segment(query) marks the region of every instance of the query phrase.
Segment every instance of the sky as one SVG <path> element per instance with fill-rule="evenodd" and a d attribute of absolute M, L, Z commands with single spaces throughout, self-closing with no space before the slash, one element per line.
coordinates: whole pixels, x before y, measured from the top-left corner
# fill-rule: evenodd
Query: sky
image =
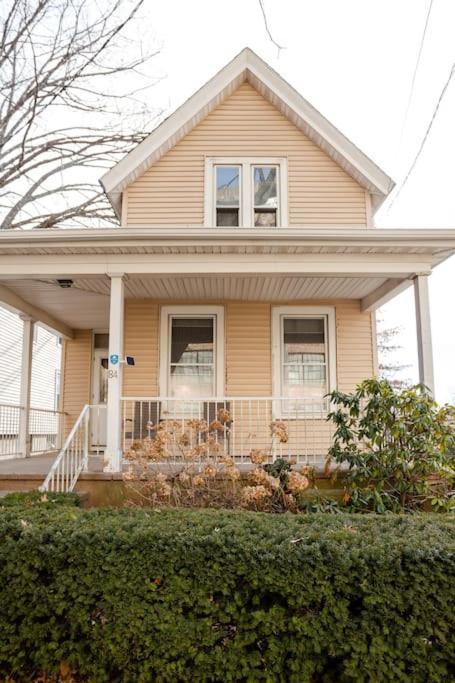
<path fill-rule="evenodd" d="M 135 36 L 148 46 L 155 45 L 161 50 L 146 68 L 159 81 L 149 92 L 152 106 L 166 115 L 170 113 L 246 46 L 251 47 L 400 185 L 417 151 L 455 58 L 453 31 L 455 24 L 455 3 L 451 0 L 434 0 L 411 100 L 410 88 L 430 0 L 264 0 L 269 27 L 275 41 L 285 48 L 279 51 L 267 36 L 258 0 L 231 0 L 227 3 L 217 1 L 147 0 L 141 19 L 141 35 Z M 455 77 L 442 103 L 426 145 L 413 173 L 393 202 L 387 201 L 376 215 L 376 226 L 384 228 L 455 228 L 455 201 L 453 160 L 455 156 Z M 440 401 L 455 400 L 455 258 L 439 266 L 430 279 L 430 287 L 436 387 L 436 398 Z M 397 359 L 408 366 L 402 375 L 412 381 L 418 381 L 413 290 L 409 289 L 380 310 L 381 326 L 399 326 Z"/>

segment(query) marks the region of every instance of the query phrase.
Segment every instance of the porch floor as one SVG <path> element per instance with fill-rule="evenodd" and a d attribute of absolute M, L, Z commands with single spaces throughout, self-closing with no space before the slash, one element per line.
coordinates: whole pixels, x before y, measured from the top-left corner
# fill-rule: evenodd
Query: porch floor
<path fill-rule="evenodd" d="M 4 460 L 0 461 L 0 478 L 40 478 L 44 479 L 48 473 L 56 456 L 55 454 L 44 454 L 31 456 L 27 458 L 22 457 Z M 103 474 L 103 457 L 97 456 L 89 456 L 88 470 L 80 475 L 82 477 L 95 474 L 99 475 Z M 112 478 L 112 475 L 107 474 L 107 478 Z"/>

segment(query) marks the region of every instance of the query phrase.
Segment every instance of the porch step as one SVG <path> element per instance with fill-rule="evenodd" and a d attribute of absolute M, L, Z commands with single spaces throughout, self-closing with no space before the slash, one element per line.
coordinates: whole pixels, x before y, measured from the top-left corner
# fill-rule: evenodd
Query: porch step
<path fill-rule="evenodd" d="M 88 472 L 103 472 L 104 464 L 104 455 L 93 454 L 89 454 L 88 465 Z"/>

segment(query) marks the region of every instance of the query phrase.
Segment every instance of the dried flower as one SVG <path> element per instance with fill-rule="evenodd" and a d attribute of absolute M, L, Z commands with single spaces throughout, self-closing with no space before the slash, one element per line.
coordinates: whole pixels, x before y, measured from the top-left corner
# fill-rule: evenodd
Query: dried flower
<path fill-rule="evenodd" d="M 271 431 L 271 435 L 277 438 L 280 443 L 288 443 L 288 429 L 287 424 L 283 421 L 278 420 L 274 420 L 270 425 Z"/>
<path fill-rule="evenodd" d="M 217 415 L 218 419 L 223 425 L 231 421 L 231 417 L 229 411 L 224 408 L 221 408 L 217 411 Z"/>
<path fill-rule="evenodd" d="M 227 469 L 229 468 L 233 468 L 235 464 L 235 462 L 233 458 L 229 456 L 222 456 L 218 461 L 219 463 L 224 465 Z"/>
<path fill-rule="evenodd" d="M 237 468 L 233 467 L 227 467 L 226 472 L 232 481 L 238 481 L 240 478 L 240 472 Z"/>
<path fill-rule="evenodd" d="M 288 473 L 287 486 L 288 490 L 292 493 L 301 493 L 307 489 L 309 485 L 309 481 L 307 477 L 295 471 L 292 471 Z"/>
<path fill-rule="evenodd" d="M 224 432 L 225 428 L 223 424 L 218 420 L 213 420 L 209 425 L 209 431 L 213 431 Z"/>
<path fill-rule="evenodd" d="M 185 447 L 189 445 L 190 443 L 190 439 L 187 433 L 183 432 L 178 438 L 177 441 L 179 445 Z"/>
<path fill-rule="evenodd" d="M 207 477 L 212 478 L 216 477 L 217 473 L 217 468 L 210 464 L 206 464 L 203 470 L 203 474 Z"/>
<path fill-rule="evenodd" d="M 253 464 L 259 465 L 265 462 L 267 458 L 267 457 L 266 453 L 265 453 L 259 449 L 252 449 L 250 453 L 250 459 Z"/>
<path fill-rule="evenodd" d="M 261 485 L 256 486 L 247 486 L 243 488 L 242 493 L 242 504 L 249 508 L 257 509 L 262 507 L 266 501 L 268 501 L 270 497 L 270 491 Z"/>
<path fill-rule="evenodd" d="M 280 485 L 279 479 L 272 476 L 266 473 L 264 469 L 258 467 L 249 474 L 248 478 L 251 483 L 256 486 L 262 486 L 270 490 L 276 490 Z"/>
<path fill-rule="evenodd" d="M 205 480 L 203 476 L 201 475 L 196 475 L 195 477 L 194 475 L 192 482 L 195 487 L 199 487 L 204 485 L 205 484 Z"/>

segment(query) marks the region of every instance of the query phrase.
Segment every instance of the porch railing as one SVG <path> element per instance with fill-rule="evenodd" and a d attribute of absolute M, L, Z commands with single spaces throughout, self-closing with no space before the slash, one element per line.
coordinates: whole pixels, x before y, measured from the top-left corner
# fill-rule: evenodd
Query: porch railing
<path fill-rule="evenodd" d="M 29 424 L 30 454 L 35 455 L 52 452 L 60 450 L 62 443 L 64 413 L 56 410 L 36 408 L 30 408 Z M 0 403 L 0 459 L 6 459 L 24 456 L 21 452 L 19 428 L 22 407 L 14 404 Z"/>
<path fill-rule="evenodd" d="M 62 448 L 58 454 L 46 478 L 40 488 L 41 491 L 64 492 L 68 492 L 72 491 L 76 483 L 80 473 L 87 468 L 88 464 L 90 433 L 90 405 L 85 405 L 70 432 Z"/>
<path fill-rule="evenodd" d="M 184 433 L 190 450 L 203 438 L 192 425 L 191 420 L 202 420 L 211 425 L 220 417 L 220 411 L 225 411 L 224 418 L 230 418 L 212 432 L 219 445 L 218 449 L 222 454 L 231 456 L 239 463 L 250 463 L 250 452 L 256 449 L 266 453 L 269 461 L 281 457 L 301 463 L 317 465 L 323 463 L 331 443 L 333 428 L 326 420 L 329 404 L 328 399 L 267 397 L 233 397 L 188 399 L 161 397 L 124 397 L 122 401 L 122 452 L 127 453 L 134 441 L 155 437 L 159 425 L 171 425 L 175 442 Z M 178 448 L 171 450 L 171 460 L 181 460 Z"/>
<path fill-rule="evenodd" d="M 30 408 L 29 429 L 31 444 L 30 451 L 32 455 L 51 452 L 60 450 L 62 446 L 64 422 L 64 412 L 47 409 Z"/>

